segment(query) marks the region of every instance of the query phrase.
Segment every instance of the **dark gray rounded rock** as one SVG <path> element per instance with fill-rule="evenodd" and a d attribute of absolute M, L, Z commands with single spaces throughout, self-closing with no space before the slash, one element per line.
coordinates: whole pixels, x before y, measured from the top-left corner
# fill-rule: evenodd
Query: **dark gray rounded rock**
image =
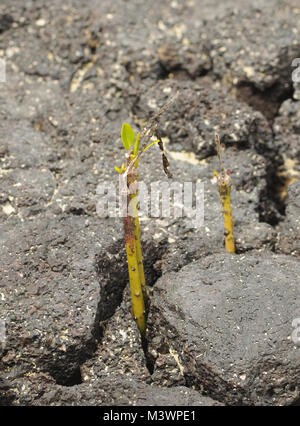
<path fill-rule="evenodd" d="M 195 388 L 229 404 L 264 405 L 288 405 L 299 399 L 299 348 L 293 340 L 293 321 L 300 316 L 298 300 L 300 294 L 299 263 L 287 256 L 269 255 L 239 255 L 220 254 L 210 256 L 187 265 L 177 273 L 171 273 L 161 277 L 154 288 L 149 321 L 150 347 L 157 352 L 157 361 L 163 346 L 175 356 L 187 383 L 193 384 Z"/>
<path fill-rule="evenodd" d="M 0 361 L 1 375 L 9 380 L 31 371 L 47 371 L 60 383 L 68 382 L 80 364 L 94 349 L 98 333 L 97 319 L 99 315 L 100 294 L 99 279 L 94 267 L 94 254 L 84 240 L 91 231 L 90 238 L 93 233 L 92 229 L 85 226 L 85 218 L 73 216 L 64 219 L 46 218 L 27 221 L 25 226 L 16 222 L 10 227 L 10 221 L 6 222 L 1 231 L 1 318 L 6 324 L 5 354 Z"/>

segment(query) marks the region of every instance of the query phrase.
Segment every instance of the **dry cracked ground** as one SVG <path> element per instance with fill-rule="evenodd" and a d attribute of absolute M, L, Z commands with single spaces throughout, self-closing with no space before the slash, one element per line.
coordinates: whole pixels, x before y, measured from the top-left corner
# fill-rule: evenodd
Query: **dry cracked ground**
<path fill-rule="evenodd" d="M 0 59 L 6 63 L 6 82 L 0 83 L 0 230 L 1 245 L 0 318 L 1 322 L 0 363 L 0 405 L 299 405 L 300 399 L 300 263 L 300 88 L 293 60 L 300 57 L 300 6 L 298 0 L 214 1 L 76 0 L 61 1 L 5 0 L 0 3 Z M 143 346 L 131 315 L 126 262 L 121 219 L 97 216 L 97 186 L 104 181 L 115 182 L 114 166 L 121 163 L 123 154 L 119 135 L 122 122 L 129 122 L 136 130 L 140 129 L 177 89 L 179 98 L 161 118 L 160 125 L 175 182 L 201 182 L 204 186 L 204 225 L 196 230 L 190 218 L 145 218 L 141 221 L 146 274 L 150 295 L 147 341 Z M 233 182 L 233 204 L 237 255 L 225 253 L 221 209 L 212 170 L 219 168 L 213 140 L 217 131 L 225 147 L 224 166 L 231 169 Z M 160 151 L 154 146 L 144 158 L 140 177 L 146 182 L 168 182 L 162 171 Z"/>

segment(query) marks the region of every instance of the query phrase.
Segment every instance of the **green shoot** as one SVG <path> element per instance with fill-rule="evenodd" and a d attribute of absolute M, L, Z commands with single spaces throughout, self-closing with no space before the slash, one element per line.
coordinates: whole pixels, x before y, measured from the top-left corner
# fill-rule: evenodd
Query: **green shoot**
<path fill-rule="evenodd" d="M 225 171 L 223 164 L 220 141 L 219 137 L 216 133 L 215 138 L 216 148 L 220 166 L 220 174 L 215 171 L 213 171 L 217 179 L 217 185 L 221 200 L 224 223 L 225 249 L 231 253 L 235 253 L 235 244 L 233 232 L 233 222 L 231 204 L 231 189 L 232 181 L 230 175 L 230 170 Z"/>
<path fill-rule="evenodd" d="M 142 338 L 145 338 L 146 328 L 146 320 L 147 294 L 143 262 L 138 211 L 138 201 L 137 203 L 139 177 L 137 170 L 140 156 L 149 148 L 157 142 L 162 153 L 163 167 L 168 177 L 172 176 L 168 169 L 169 164 L 165 154 L 161 138 L 158 134 L 158 120 L 163 113 L 175 100 L 178 96 L 178 92 L 151 120 L 148 126 L 140 133 L 135 134 L 134 129 L 127 123 L 123 123 L 121 131 L 121 137 L 124 148 L 127 152 L 125 156 L 126 160 L 126 167 L 123 163 L 121 168 L 115 166 L 115 171 L 122 175 L 122 192 L 127 195 L 127 207 L 131 209 L 123 219 L 129 277 L 131 291 L 132 309 L 132 314 L 140 331 Z M 154 134 L 157 134 L 158 139 L 153 142 L 150 141 Z M 133 194 L 130 190 L 132 183 L 135 189 Z"/>

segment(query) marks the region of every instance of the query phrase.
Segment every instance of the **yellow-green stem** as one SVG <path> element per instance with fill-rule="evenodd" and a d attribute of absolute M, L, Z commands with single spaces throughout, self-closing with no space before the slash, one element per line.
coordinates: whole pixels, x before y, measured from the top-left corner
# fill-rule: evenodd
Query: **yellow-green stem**
<path fill-rule="evenodd" d="M 225 248 L 228 252 L 233 253 L 235 253 L 235 245 L 233 233 L 233 222 L 231 204 L 231 186 L 223 188 L 226 189 L 222 195 L 220 190 L 220 194 L 222 205 L 222 209 L 224 221 L 224 228 L 225 244 Z"/>
<path fill-rule="evenodd" d="M 130 193 L 130 198 L 132 207 L 132 211 L 134 219 L 133 224 L 134 222 L 134 230 L 136 246 L 136 254 L 139 272 L 140 280 L 144 298 L 144 302 L 147 303 L 147 294 L 145 277 L 144 270 L 142 250 L 141 241 L 140 231 L 140 227 L 138 213 L 138 205 L 137 201 L 138 191 L 138 185 L 136 187 L 131 195 Z M 135 179 L 135 182 L 138 184 L 139 177 L 136 171 L 133 178 L 129 179 L 129 184 L 131 179 Z"/>
<path fill-rule="evenodd" d="M 147 298 L 148 298 L 147 294 L 145 277 L 144 270 L 143 259 L 141 243 L 140 231 L 139 218 L 135 216 L 134 221 L 134 231 L 136 243 L 136 251 L 138 266 L 141 285 L 145 303 L 147 302 Z"/>
<path fill-rule="evenodd" d="M 126 241 L 127 254 L 129 273 L 132 301 L 132 312 L 142 335 L 144 335 L 146 330 L 145 308 L 146 296 L 147 298 L 143 264 L 138 213 L 138 205 L 137 201 L 138 189 L 138 176 L 136 167 L 134 167 L 127 176 L 127 186 L 129 191 L 128 198 L 128 213 L 127 218 L 124 218 L 125 237 Z"/>
<path fill-rule="evenodd" d="M 123 219 L 125 233 L 126 249 L 128 266 L 130 286 L 131 291 L 132 309 L 132 313 L 135 320 L 142 336 L 144 336 L 146 330 L 145 307 L 143 293 L 140 280 L 138 263 L 136 253 L 136 244 L 135 240 L 133 218 L 128 216 Z"/>
<path fill-rule="evenodd" d="M 224 221 L 225 249 L 231 253 L 235 253 L 235 244 L 233 232 L 233 221 L 231 205 L 231 183 L 230 172 L 225 173 L 224 169 L 220 174 L 215 173 L 217 177 L 217 184 L 220 197 L 222 205 L 222 210 Z"/>

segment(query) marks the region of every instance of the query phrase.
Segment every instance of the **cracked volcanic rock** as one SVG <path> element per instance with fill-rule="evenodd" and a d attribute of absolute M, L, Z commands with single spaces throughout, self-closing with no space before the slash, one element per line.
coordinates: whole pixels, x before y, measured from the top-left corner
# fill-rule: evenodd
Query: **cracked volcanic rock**
<path fill-rule="evenodd" d="M 62 406 L 137 406 L 219 406 L 223 404 L 208 397 L 202 396 L 196 391 L 185 387 L 163 388 L 156 386 L 151 386 L 132 377 L 123 377 L 108 370 L 108 374 L 101 377 L 101 381 L 90 382 L 66 388 L 55 384 L 46 376 L 38 375 L 32 377 L 23 384 L 20 395 L 20 402 L 25 405 L 30 401 L 30 405 L 41 406 L 61 405 Z M 30 400 L 29 395 L 33 396 L 35 400 Z"/>
<path fill-rule="evenodd" d="M 286 212 L 286 216 L 284 220 L 279 227 L 278 240 L 276 244 L 276 251 L 287 254 L 291 254 L 295 256 L 300 256 L 300 181 L 298 181 L 289 186 L 288 191 L 288 196 Z"/>
<path fill-rule="evenodd" d="M 279 115 L 274 122 L 273 129 L 275 137 L 274 140 L 275 148 L 278 153 L 277 162 L 279 166 L 279 175 L 284 176 L 287 182 L 290 183 L 300 178 L 300 105 L 300 101 L 296 101 L 289 99 L 283 103 L 279 111 Z"/>
<path fill-rule="evenodd" d="M 128 122 L 138 131 L 168 98 L 172 88 L 180 88 L 179 101 L 161 117 L 160 126 L 175 182 L 204 183 L 204 224 L 195 230 L 190 218 L 142 218 L 141 223 L 147 283 L 150 289 L 161 275 L 179 270 L 186 265 L 192 277 L 186 288 L 194 283 L 196 265 L 205 264 L 206 258 L 232 266 L 232 282 L 243 274 L 253 278 L 247 268 L 257 259 L 269 270 L 259 254 L 251 257 L 250 250 L 277 250 L 289 255 L 299 255 L 297 183 L 290 187 L 285 219 L 283 201 L 278 199 L 277 179 L 282 179 L 286 185 L 299 177 L 299 85 L 291 82 L 291 58 L 299 56 L 299 6 L 296 0 L 254 0 L 250 6 L 248 1 L 192 0 L 188 2 L 161 0 L 155 4 L 145 1 L 71 0 L 62 5 L 60 0 L 44 1 L 2 0 L 0 6 L 0 59 L 5 59 L 7 80 L 0 90 L 0 321 L 5 323 L 5 340 L 0 343 L 0 404 L 29 405 L 127 404 L 204 405 L 217 404 L 199 393 L 202 371 L 205 378 L 205 390 L 223 402 L 276 403 L 289 404 L 297 393 L 297 371 L 291 372 L 283 362 L 277 366 L 270 361 L 261 379 L 252 369 L 229 381 L 228 359 L 211 352 L 215 367 L 212 373 L 192 368 L 195 352 L 187 351 L 192 360 L 182 359 L 180 335 L 177 348 L 169 346 L 173 331 L 168 329 L 153 338 L 149 356 L 145 359 L 130 312 L 130 299 L 122 294 L 128 282 L 121 218 L 98 217 L 96 206 L 101 201 L 97 188 L 99 183 L 118 181 L 113 167 L 124 162 L 120 134 L 121 123 Z M 262 313 L 279 327 L 273 333 L 280 343 L 290 321 L 292 283 L 288 278 L 297 272 L 293 258 L 269 257 L 273 280 L 261 270 Z M 220 202 L 212 170 L 219 169 L 213 138 L 217 131 L 225 145 L 224 165 L 232 170 L 232 200 L 237 250 L 246 257 L 228 258 L 224 256 L 223 221 Z M 161 164 L 161 153 L 156 145 L 143 157 L 140 175 L 145 182 L 166 181 Z M 244 282 L 244 291 L 249 293 L 249 300 L 235 306 L 261 339 L 263 349 L 266 343 L 252 316 L 254 305 L 259 302 Z M 273 305 L 287 322 L 277 322 L 270 311 L 264 312 L 270 280 L 274 281 Z M 287 292 L 282 294 L 277 280 L 283 274 Z M 223 377 L 218 386 L 210 386 L 217 376 Z M 282 354 L 288 359 L 293 356 L 293 348 L 288 355 L 283 347 Z M 220 279 L 211 284 L 223 287 L 221 274 Z M 215 332 L 214 338 L 219 345 L 222 337 Z M 157 283 L 170 282 L 167 274 Z M 155 289 L 153 309 L 159 299 Z M 152 359 L 155 363 L 154 374 L 150 375 Z M 227 316 L 225 326 L 235 320 Z M 282 371 L 287 375 L 278 385 Z M 219 364 L 227 361 L 224 372 Z M 253 292 L 259 283 L 253 281 Z"/>
<path fill-rule="evenodd" d="M 272 136 L 267 123 L 263 116 L 246 105 L 238 102 L 223 90 L 214 90 L 192 82 L 181 82 L 163 81 L 158 83 L 145 92 L 141 93 L 139 102 L 134 109 L 139 119 L 145 119 L 150 116 L 160 107 L 166 103 L 172 92 L 179 91 L 178 99 L 164 115 L 164 120 L 161 125 L 161 132 L 170 142 L 170 146 L 177 151 L 193 151 L 200 160 L 216 154 L 214 138 L 216 131 L 226 147 L 234 147 L 238 150 L 253 149 L 263 153 L 271 145 Z"/>
<path fill-rule="evenodd" d="M 291 61 L 300 56 L 299 34 L 300 30 L 299 20 L 300 12 L 299 5 L 280 1 L 266 2 L 263 7 L 259 8 L 248 7 L 243 10 L 231 11 L 214 27 L 208 24 L 206 30 L 206 36 L 211 42 L 210 54 L 213 62 L 213 73 L 233 90 L 236 96 L 264 113 L 267 118 L 272 119 L 276 114 L 281 101 L 291 96 L 292 86 L 291 74 L 293 70 Z"/>

